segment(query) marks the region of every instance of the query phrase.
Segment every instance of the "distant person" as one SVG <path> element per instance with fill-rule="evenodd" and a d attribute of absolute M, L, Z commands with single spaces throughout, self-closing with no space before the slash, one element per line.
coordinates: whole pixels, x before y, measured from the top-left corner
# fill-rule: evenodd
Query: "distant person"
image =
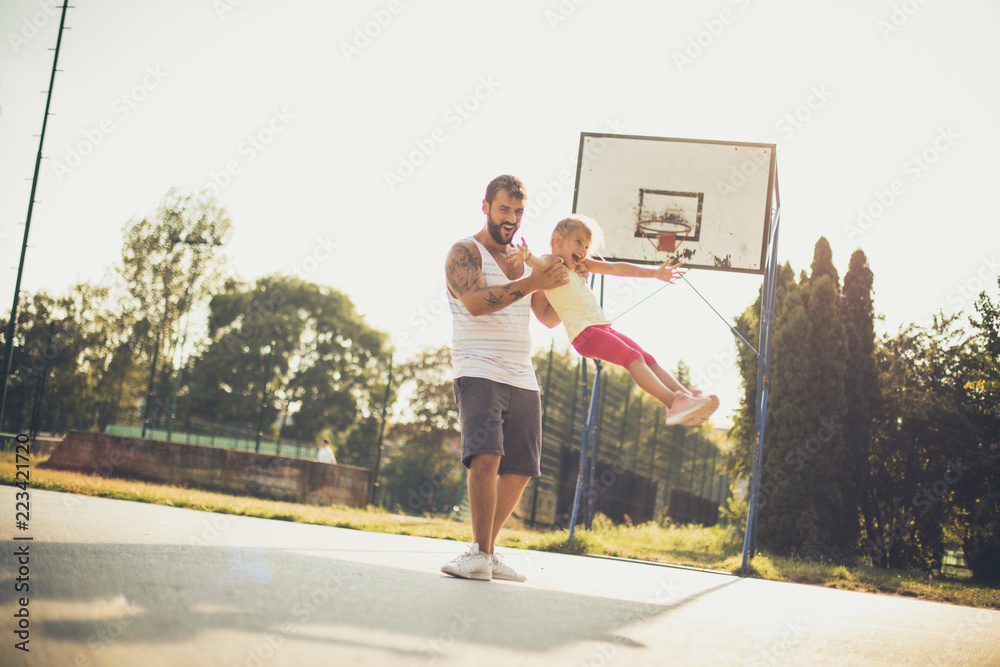
<path fill-rule="evenodd" d="M 535 295 L 539 305 L 564 323 L 573 348 L 584 357 L 606 361 L 626 368 L 639 387 L 665 405 L 667 409 L 666 424 L 694 426 L 703 423 L 719 406 L 719 397 L 689 390 L 682 385 L 647 352 L 629 338 L 613 329 L 597 299 L 578 268 L 582 267 L 588 272 L 608 275 L 657 278 L 670 284 L 679 277 L 680 264 L 648 267 L 622 262 L 610 262 L 593 258 L 589 254 L 592 245 L 598 248 L 603 233 L 595 221 L 585 216 L 573 215 L 558 222 L 550 238 L 552 254 L 533 256 L 523 240 L 518 247 L 519 258 L 533 269 L 541 271 L 555 265 L 564 265 L 571 271 L 568 283 Z"/>
<path fill-rule="evenodd" d="M 322 444 L 317 453 L 317 461 L 323 463 L 337 464 L 334 453 L 328 439 L 324 438 Z"/>
<path fill-rule="evenodd" d="M 469 551 L 443 566 L 442 571 L 452 576 L 480 580 L 501 579 L 524 582 L 525 577 L 503 561 L 494 550 L 496 538 L 515 507 L 529 479 L 540 474 L 541 429 L 539 389 L 531 357 L 529 322 L 537 294 L 568 281 L 564 266 L 554 265 L 540 271 L 528 271 L 511 243 L 520 226 L 526 198 L 523 182 L 507 174 L 490 181 L 481 208 L 487 219 L 480 231 L 455 243 L 448 252 L 445 269 L 449 303 L 453 318 L 452 354 L 454 387 L 460 418 L 463 464 L 467 467 L 473 541 Z"/>

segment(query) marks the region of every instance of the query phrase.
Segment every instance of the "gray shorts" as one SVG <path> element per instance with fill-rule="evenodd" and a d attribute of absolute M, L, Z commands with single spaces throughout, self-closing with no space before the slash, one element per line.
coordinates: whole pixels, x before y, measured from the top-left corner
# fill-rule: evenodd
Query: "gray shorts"
<path fill-rule="evenodd" d="M 476 377 L 461 377 L 454 380 L 454 388 L 459 411 L 462 445 L 462 462 L 468 468 L 473 457 L 480 454 L 501 454 L 499 473 L 536 477 L 540 475 L 541 435 L 541 414 L 540 393 Z"/>

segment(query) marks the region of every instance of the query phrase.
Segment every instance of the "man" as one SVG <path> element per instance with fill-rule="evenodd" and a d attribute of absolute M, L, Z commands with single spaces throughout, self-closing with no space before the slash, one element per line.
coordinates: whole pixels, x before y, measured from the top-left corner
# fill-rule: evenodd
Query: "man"
<path fill-rule="evenodd" d="M 446 272 L 450 308 L 453 316 L 453 376 L 462 436 L 462 462 L 468 469 L 468 486 L 474 542 L 468 552 L 443 566 L 441 571 L 453 576 L 478 580 L 503 579 L 523 582 L 526 578 L 502 561 L 493 550 L 498 533 L 514 509 L 529 479 L 540 474 L 541 430 L 539 389 L 530 356 L 529 307 L 547 327 L 558 325 L 551 312 L 546 313 L 541 291 L 569 282 L 565 267 L 559 262 L 544 271 L 527 270 L 512 243 L 524 210 L 525 190 L 521 180 L 505 174 L 490 181 L 482 207 L 487 219 L 481 231 L 454 244 L 447 255 Z M 524 297 L 533 292 L 530 302 Z"/>
<path fill-rule="evenodd" d="M 327 438 L 322 438 L 323 446 L 318 450 L 317 457 L 318 462 L 335 464 L 336 460 L 331 446 Z"/>

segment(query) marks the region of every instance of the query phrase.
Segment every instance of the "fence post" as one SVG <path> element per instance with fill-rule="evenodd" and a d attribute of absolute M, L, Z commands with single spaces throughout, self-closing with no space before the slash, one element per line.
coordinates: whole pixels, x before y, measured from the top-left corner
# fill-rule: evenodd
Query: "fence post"
<path fill-rule="evenodd" d="M 554 349 L 554 336 L 550 343 L 550 349 L 548 357 L 545 386 L 542 405 L 541 431 L 542 437 L 541 447 L 544 449 L 544 435 L 546 432 L 549 398 L 551 387 L 551 378 Z M 534 528 L 536 520 L 539 489 L 539 481 L 542 477 L 536 477 L 533 481 L 533 493 L 531 514 L 529 522 L 530 527 Z"/>
<path fill-rule="evenodd" d="M 393 359 L 390 355 L 389 359 L 388 374 L 385 393 L 383 403 L 378 439 L 376 443 L 375 459 L 371 477 L 371 484 L 369 492 L 369 504 L 374 506 L 376 499 L 376 493 L 379 485 L 378 480 L 379 469 L 381 461 L 381 456 L 388 401 L 391 387 L 393 366 Z"/>

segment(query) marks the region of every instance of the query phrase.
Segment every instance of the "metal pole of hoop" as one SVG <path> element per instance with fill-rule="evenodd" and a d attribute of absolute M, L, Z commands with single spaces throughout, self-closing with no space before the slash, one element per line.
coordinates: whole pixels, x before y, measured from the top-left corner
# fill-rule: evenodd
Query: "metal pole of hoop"
<path fill-rule="evenodd" d="M 602 361 L 595 359 L 595 375 L 588 407 L 586 374 L 587 362 L 586 358 L 581 357 L 582 414 L 583 421 L 581 431 L 581 449 L 578 476 L 571 515 L 568 540 L 573 540 L 582 497 L 584 504 L 584 525 L 588 530 L 592 527 L 593 511 L 596 503 L 594 479 L 597 454 L 598 420 L 597 415 L 601 384 Z M 603 281 L 602 283 L 601 301 L 603 302 Z"/>
<path fill-rule="evenodd" d="M 579 362 L 581 370 L 582 418 L 580 456 L 578 474 L 570 520 L 568 540 L 572 541 L 575 531 L 583 483 L 583 472 L 586 466 L 588 449 L 587 444 L 588 438 L 587 379 L 586 374 L 587 363 L 585 358 L 581 357 Z"/>
<path fill-rule="evenodd" d="M 748 565 L 756 547 L 756 535 L 761 479 L 762 457 L 762 447 L 764 438 L 766 410 L 769 391 L 771 347 L 774 319 L 774 302 L 776 283 L 778 232 L 780 220 L 780 202 L 772 215 L 770 248 L 765 269 L 765 277 L 762 292 L 757 391 L 754 441 L 751 478 L 748 503 L 748 511 L 742 561 L 742 574 L 747 575 Z"/>

